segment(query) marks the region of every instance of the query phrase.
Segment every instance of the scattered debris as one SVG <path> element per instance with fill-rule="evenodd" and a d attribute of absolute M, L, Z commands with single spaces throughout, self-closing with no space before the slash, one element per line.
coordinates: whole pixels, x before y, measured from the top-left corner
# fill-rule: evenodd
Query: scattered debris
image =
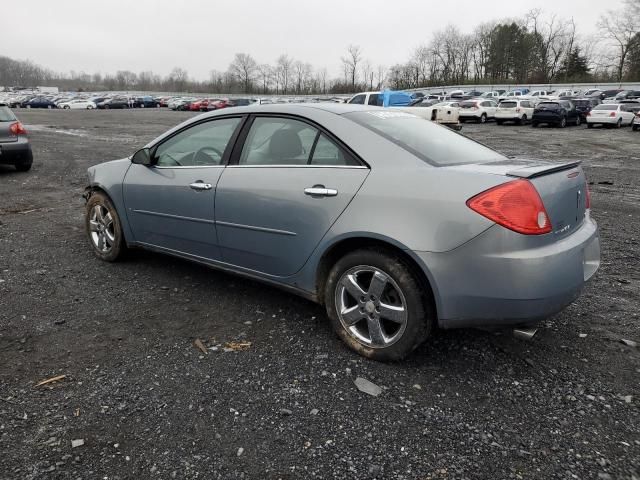
<path fill-rule="evenodd" d="M 588 335 L 584 333 L 580 333 L 579 336 L 579 338 L 586 338 L 587 336 Z"/>
<path fill-rule="evenodd" d="M 417 384 L 414 384 L 413 387 L 415 389 L 420 390 L 422 389 L 421 385 Z"/>
<path fill-rule="evenodd" d="M 281 415 L 289 416 L 293 414 L 292 410 L 284 408 L 280 409 L 280 411 Z"/>
<path fill-rule="evenodd" d="M 633 397 L 630 395 L 626 395 L 628 396 L 624 396 L 623 398 L 624 402 L 629 404 L 633 402 L 632 401 Z"/>
<path fill-rule="evenodd" d="M 84 440 L 82 439 L 75 439 L 77 440 L 72 440 L 71 443 L 72 448 L 74 448 L 79 447 L 84 445 Z"/>
<path fill-rule="evenodd" d="M 371 382 L 361 377 L 357 377 L 354 382 L 356 386 L 361 392 L 366 393 L 372 396 L 376 396 L 376 397 L 382 393 L 382 389 L 378 386 Z"/>
<path fill-rule="evenodd" d="M 317 415 L 319 412 L 319 410 L 315 408 L 310 411 L 311 415 Z"/>
<path fill-rule="evenodd" d="M 244 450 L 245 449 L 241 447 L 239 448 L 238 448 L 237 452 L 237 456 L 239 457 L 243 454 Z"/>
<path fill-rule="evenodd" d="M 248 342 L 244 341 L 246 342 L 229 342 L 225 343 L 225 351 L 241 351 L 246 350 L 250 348 L 252 344 L 252 342 Z"/>
<path fill-rule="evenodd" d="M 37 387 L 55 382 L 62 380 L 66 378 L 66 375 L 61 375 L 57 376 L 42 380 L 35 385 L 35 387 Z"/>
<path fill-rule="evenodd" d="M 203 354 L 207 354 L 208 352 L 202 341 L 198 338 L 197 337 L 194 341 L 194 346 L 200 350 Z"/>
<path fill-rule="evenodd" d="M 620 342 L 630 347 L 634 348 L 638 346 L 638 343 L 632 340 L 626 339 L 621 339 Z"/>

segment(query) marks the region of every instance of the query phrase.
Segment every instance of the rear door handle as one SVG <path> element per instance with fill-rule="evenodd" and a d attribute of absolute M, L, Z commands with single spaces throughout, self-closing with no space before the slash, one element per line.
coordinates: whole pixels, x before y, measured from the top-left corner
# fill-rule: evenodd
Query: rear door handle
<path fill-rule="evenodd" d="M 313 186 L 315 187 L 304 188 L 304 194 L 312 196 L 323 196 L 328 197 L 337 196 L 338 191 L 334 189 L 326 188 L 323 186 Z"/>
<path fill-rule="evenodd" d="M 194 182 L 189 185 L 190 188 L 194 190 L 199 191 L 211 190 L 212 188 L 212 184 L 200 182 Z"/>

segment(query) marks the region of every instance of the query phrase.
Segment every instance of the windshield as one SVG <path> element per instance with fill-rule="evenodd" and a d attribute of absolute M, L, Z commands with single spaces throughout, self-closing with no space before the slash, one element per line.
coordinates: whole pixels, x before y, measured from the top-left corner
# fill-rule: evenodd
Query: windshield
<path fill-rule="evenodd" d="M 378 110 L 374 111 L 349 113 L 344 116 L 371 130 L 428 163 L 437 166 L 445 166 L 469 163 L 484 163 L 506 159 L 503 155 L 487 147 L 449 129 L 405 112 L 391 112 Z"/>
<path fill-rule="evenodd" d="M 16 119 L 11 110 L 6 106 L 0 106 L 0 122 L 6 122 L 15 121 Z"/>

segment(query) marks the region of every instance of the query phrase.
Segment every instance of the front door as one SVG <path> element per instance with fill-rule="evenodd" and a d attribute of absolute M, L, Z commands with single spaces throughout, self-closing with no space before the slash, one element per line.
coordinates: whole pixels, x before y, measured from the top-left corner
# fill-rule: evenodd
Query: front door
<path fill-rule="evenodd" d="M 220 256 L 216 236 L 214 203 L 216 186 L 231 148 L 230 141 L 241 122 L 240 117 L 211 120 L 192 126 L 163 141 L 152 150 L 153 166 L 132 164 L 125 177 L 123 190 L 127 216 L 136 241 L 143 244 L 208 259 L 218 260 Z"/>
<path fill-rule="evenodd" d="M 275 276 L 289 276 L 300 270 L 322 238 L 350 202 L 370 171 L 328 135 L 315 127 L 300 120 L 284 117 L 256 116 L 250 126 L 244 144 L 236 147 L 232 164 L 226 168 L 219 181 L 216 198 L 216 225 L 223 262 Z"/>

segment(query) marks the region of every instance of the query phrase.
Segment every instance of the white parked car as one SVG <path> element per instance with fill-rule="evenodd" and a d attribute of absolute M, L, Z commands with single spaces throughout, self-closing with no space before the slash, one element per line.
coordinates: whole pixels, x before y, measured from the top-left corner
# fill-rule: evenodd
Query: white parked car
<path fill-rule="evenodd" d="M 559 99 L 567 99 L 573 97 L 581 96 L 581 91 L 579 90 L 563 90 L 559 92 L 558 92 L 556 96 Z"/>
<path fill-rule="evenodd" d="M 455 129 L 459 129 L 459 117 L 460 103 L 456 101 L 443 101 L 430 106 L 422 106 L 418 105 L 410 107 L 394 107 L 428 120 L 451 127 Z"/>
<path fill-rule="evenodd" d="M 493 99 L 497 100 L 501 95 L 501 93 L 497 91 L 488 91 L 490 92 L 485 92 L 479 97 L 482 98 L 486 98 Z"/>
<path fill-rule="evenodd" d="M 617 128 L 630 125 L 634 122 L 635 114 L 624 104 L 601 104 L 594 107 L 586 117 L 588 128 L 593 128 L 594 125 L 613 126 Z"/>
<path fill-rule="evenodd" d="M 525 123 L 531 119 L 533 115 L 535 104 L 533 100 L 525 99 L 515 99 L 513 100 L 505 100 L 499 103 L 495 115 L 496 122 L 499 126 L 508 121 L 512 121 L 520 125 Z"/>
<path fill-rule="evenodd" d="M 58 106 L 58 108 L 67 109 L 85 109 L 90 110 L 96 108 L 96 104 L 90 100 L 82 99 L 76 99 L 78 100 L 73 100 L 61 103 Z"/>
<path fill-rule="evenodd" d="M 515 91 L 506 92 L 501 95 L 500 96 L 498 100 L 500 101 L 504 100 L 508 100 L 516 98 L 524 97 L 528 96 L 519 90 L 513 90 Z"/>
<path fill-rule="evenodd" d="M 353 104 L 370 105 L 377 106 L 381 106 L 383 103 L 378 103 L 378 99 L 382 100 L 380 97 L 380 91 L 370 92 L 365 92 L 359 93 L 350 98 L 346 103 Z"/>
<path fill-rule="evenodd" d="M 491 99 L 473 99 L 460 102 L 459 118 L 461 123 L 467 120 L 474 120 L 483 123 L 490 119 L 495 118 L 495 114 L 498 106 L 497 102 Z"/>

